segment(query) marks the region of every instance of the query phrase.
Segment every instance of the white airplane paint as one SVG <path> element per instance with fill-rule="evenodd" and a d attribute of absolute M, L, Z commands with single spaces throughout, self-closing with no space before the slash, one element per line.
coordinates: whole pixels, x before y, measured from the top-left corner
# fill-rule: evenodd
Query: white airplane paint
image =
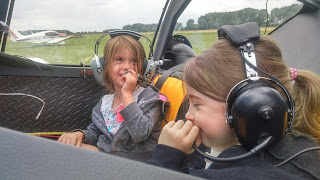
<path fill-rule="evenodd" d="M 63 40 L 70 38 L 70 37 L 65 34 L 56 32 L 57 31 L 44 31 L 35 33 L 28 35 L 25 36 L 20 34 L 19 32 L 9 28 L 9 32 L 11 37 L 11 40 L 14 42 L 29 42 L 36 43 L 55 44 L 64 44 L 64 42 Z"/>

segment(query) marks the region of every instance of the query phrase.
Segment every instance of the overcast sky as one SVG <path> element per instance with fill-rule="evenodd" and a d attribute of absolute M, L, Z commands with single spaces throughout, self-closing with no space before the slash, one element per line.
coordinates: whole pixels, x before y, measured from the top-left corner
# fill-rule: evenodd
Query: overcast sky
<path fill-rule="evenodd" d="M 15 4 L 11 24 L 11 28 L 21 31 L 21 30 L 38 29 L 66 29 L 73 32 L 86 31 L 100 31 L 111 28 L 122 28 L 124 25 L 136 23 L 143 23 L 145 24 L 158 23 L 163 7 L 165 4 L 166 0 L 15 0 Z M 196 24 L 200 16 L 210 12 L 222 12 L 239 10 L 247 7 L 251 7 L 257 9 L 265 9 L 266 4 L 266 0 L 192 0 L 191 2 L 179 19 L 178 22 L 185 24 L 188 19 L 194 19 Z M 300 2 L 293 0 L 269 0 L 268 5 L 269 13 L 271 9 L 290 5 L 295 3 L 300 5 Z"/>

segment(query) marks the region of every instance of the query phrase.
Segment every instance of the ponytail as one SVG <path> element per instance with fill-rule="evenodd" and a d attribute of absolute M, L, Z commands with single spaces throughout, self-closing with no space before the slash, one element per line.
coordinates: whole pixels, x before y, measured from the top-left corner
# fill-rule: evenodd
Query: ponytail
<path fill-rule="evenodd" d="M 304 70 L 298 70 L 298 75 L 294 81 L 293 90 L 294 88 L 293 96 L 295 100 L 295 107 L 296 111 L 295 116 L 295 121 L 293 126 L 293 130 L 299 133 L 305 134 L 310 136 L 314 139 L 320 144 L 320 76 L 317 74 L 310 71 Z"/>

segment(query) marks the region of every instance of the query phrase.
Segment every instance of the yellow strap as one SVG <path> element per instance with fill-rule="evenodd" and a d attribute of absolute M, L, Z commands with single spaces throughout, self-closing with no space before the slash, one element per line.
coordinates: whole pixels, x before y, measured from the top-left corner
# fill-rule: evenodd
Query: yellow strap
<path fill-rule="evenodd" d="M 173 77 L 168 77 L 167 79 L 161 88 L 160 93 L 161 93 L 167 96 L 169 101 L 170 101 L 170 107 L 166 113 L 166 115 L 165 116 L 168 122 L 175 120 L 176 116 L 185 96 L 185 93 L 183 89 L 183 85 L 181 80 Z M 154 79 L 154 83 L 156 83 L 161 75 L 159 75 Z M 162 128 L 166 123 L 164 120 L 162 123 Z"/>
<path fill-rule="evenodd" d="M 25 134 L 34 135 L 40 135 L 38 136 L 43 135 L 61 135 L 66 132 L 35 132 L 33 133 L 27 133 Z"/>

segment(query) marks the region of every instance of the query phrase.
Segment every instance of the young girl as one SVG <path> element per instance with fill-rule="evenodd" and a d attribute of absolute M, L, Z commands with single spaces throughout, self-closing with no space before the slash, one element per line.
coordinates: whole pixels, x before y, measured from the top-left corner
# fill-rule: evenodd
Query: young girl
<path fill-rule="evenodd" d="M 148 163 L 174 170 L 181 171 L 182 165 L 186 157 L 194 151 L 192 144 L 201 142 L 206 146 L 211 148 L 211 155 L 221 158 L 228 158 L 242 155 L 247 152 L 239 143 L 233 131 L 226 122 L 226 100 L 229 92 L 237 83 L 246 78 L 244 70 L 245 66 L 240 54 L 239 49 L 231 44 L 230 40 L 221 39 L 210 48 L 188 61 L 185 65 L 183 75 L 183 79 L 188 97 L 190 102 L 189 110 L 185 116 L 187 120 L 186 122 L 180 120 L 176 122 L 172 121 L 167 124 L 163 129 L 157 146 L 152 159 Z M 266 149 L 259 157 L 254 155 L 242 160 L 228 163 L 212 162 L 205 162 L 201 157 L 196 160 L 194 166 L 187 169 L 187 173 L 204 178 L 229 179 L 292 179 L 305 178 L 309 179 L 320 178 L 320 155 L 319 151 L 313 151 L 302 154 L 296 157 L 287 163 L 278 167 L 274 166 L 291 156 L 305 148 L 317 146 L 317 143 L 311 137 L 293 133 L 287 133 L 280 141 L 273 144 Z M 277 77 L 291 93 L 294 90 L 290 78 L 289 68 L 284 63 L 280 50 L 274 41 L 266 37 L 261 37 L 259 41 L 254 45 L 257 63 L 257 67 L 268 73 Z"/>
<path fill-rule="evenodd" d="M 153 151 L 158 139 L 161 129 L 160 111 L 161 103 L 161 99 L 159 99 L 159 93 L 149 86 L 145 88 L 141 87 L 137 84 L 137 76 L 142 74 L 142 65 L 145 54 L 142 44 L 132 36 L 126 35 L 120 35 L 112 38 L 108 40 L 104 48 L 105 65 L 104 80 L 107 90 L 114 93 L 103 96 L 99 102 L 94 108 L 92 114 L 92 123 L 88 126 L 86 130 L 76 130 L 70 133 L 66 133 L 61 136 L 58 141 L 63 143 L 98 151 L 114 154 L 123 157 L 140 161 L 145 161 L 151 158 Z"/>

